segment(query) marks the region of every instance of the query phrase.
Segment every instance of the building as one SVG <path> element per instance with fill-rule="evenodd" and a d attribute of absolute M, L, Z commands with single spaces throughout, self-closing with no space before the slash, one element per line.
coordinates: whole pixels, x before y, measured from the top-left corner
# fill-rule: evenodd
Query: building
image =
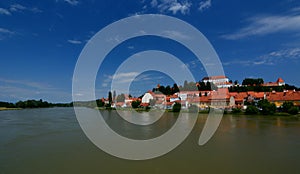
<path fill-rule="evenodd" d="M 282 78 L 278 78 L 276 82 L 268 82 L 263 84 L 263 86 L 270 86 L 268 87 L 275 86 L 284 86 L 285 84 L 284 80 Z"/>
<path fill-rule="evenodd" d="M 212 76 L 208 77 L 204 77 L 202 80 L 202 82 L 206 83 L 210 82 L 208 83 L 212 83 L 219 88 L 228 88 L 232 86 L 233 86 L 231 82 L 230 82 L 228 77 L 224 76 Z"/>

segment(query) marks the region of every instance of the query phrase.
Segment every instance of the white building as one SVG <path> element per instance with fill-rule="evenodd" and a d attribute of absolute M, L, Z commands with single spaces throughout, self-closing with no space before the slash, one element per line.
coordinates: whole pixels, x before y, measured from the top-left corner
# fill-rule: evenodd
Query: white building
<path fill-rule="evenodd" d="M 225 76 L 211 76 L 209 77 L 204 77 L 202 80 L 202 82 L 206 83 L 210 82 L 208 83 L 212 83 L 219 88 L 227 88 L 232 86 L 232 83 L 230 83 L 228 78 Z"/>
<path fill-rule="evenodd" d="M 147 94 L 146 92 L 142 98 L 142 103 L 149 103 L 151 102 L 149 101 L 154 99 L 151 93 L 147 92 Z"/>

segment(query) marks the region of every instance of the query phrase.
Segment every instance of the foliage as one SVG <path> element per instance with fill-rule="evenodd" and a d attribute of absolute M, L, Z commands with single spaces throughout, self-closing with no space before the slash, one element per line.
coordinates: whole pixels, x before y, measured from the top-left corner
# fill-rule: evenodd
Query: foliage
<path fill-rule="evenodd" d="M 112 103 L 112 92 L 110 90 L 108 93 L 108 98 L 110 106 Z"/>
<path fill-rule="evenodd" d="M 106 110 L 107 109 L 111 109 L 111 105 L 112 104 L 108 103 L 106 104 L 105 105 Z"/>
<path fill-rule="evenodd" d="M 118 95 L 116 99 L 117 102 L 124 102 L 125 100 L 125 96 L 122 92 L 122 94 Z"/>
<path fill-rule="evenodd" d="M 131 105 L 133 109 L 134 108 L 138 108 L 140 106 L 141 102 L 142 101 L 137 100 L 136 101 L 132 101 Z"/>
<path fill-rule="evenodd" d="M 233 108 L 231 112 L 232 113 L 241 113 L 243 111 L 239 108 Z"/>
<path fill-rule="evenodd" d="M 273 103 L 271 103 L 267 100 L 260 100 L 258 103 L 258 107 L 262 109 L 261 110 L 260 112 L 265 115 L 270 115 L 275 113 L 276 111 L 276 105 Z"/>
<path fill-rule="evenodd" d="M 153 89 L 152 91 L 156 93 L 161 93 L 165 95 L 173 95 L 175 93 L 179 92 L 179 88 L 176 83 L 172 85 L 174 86 L 172 87 L 169 86 L 169 85 L 165 87 L 166 86 L 160 86 L 157 88 L 153 88 Z"/>
<path fill-rule="evenodd" d="M 14 103 L 4 102 L 0 102 L 0 107 L 13 108 L 15 108 L 16 107 Z"/>
<path fill-rule="evenodd" d="M 288 112 L 290 108 L 291 109 L 294 105 L 293 102 L 289 101 L 287 101 L 283 103 L 282 107 L 282 111 L 284 112 Z"/>
<path fill-rule="evenodd" d="M 254 86 L 258 86 L 264 83 L 264 80 L 261 78 L 254 79 L 252 78 L 245 78 L 242 83 L 242 85 Z"/>
<path fill-rule="evenodd" d="M 179 103 L 175 103 L 173 106 L 172 111 L 175 112 L 180 112 L 181 108 L 181 104 Z"/>
<path fill-rule="evenodd" d="M 257 109 L 258 108 L 252 105 L 248 105 L 250 106 L 247 106 L 247 108 L 245 112 L 247 112 L 245 113 L 251 115 L 254 114 L 258 114 L 259 112 L 259 110 Z"/>
<path fill-rule="evenodd" d="M 289 114 L 294 115 L 298 114 L 299 112 L 299 108 L 295 106 L 294 106 L 292 107 L 288 110 L 288 112 Z"/>
<path fill-rule="evenodd" d="M 103 107 L 105 104 L 102 99 L 98 99 L 97 101 L 96 99 L 97 106 L 99 107 Z"/>

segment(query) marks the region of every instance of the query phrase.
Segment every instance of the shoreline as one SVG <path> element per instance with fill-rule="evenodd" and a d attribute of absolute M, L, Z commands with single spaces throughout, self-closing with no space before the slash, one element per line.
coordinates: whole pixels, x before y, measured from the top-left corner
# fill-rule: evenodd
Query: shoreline
<path fill-rule="evenodd" d="M 13 110 L 22 110 L 22 108 L 10 108 L 4 107 L 0 107 L 0 111 Z"/>

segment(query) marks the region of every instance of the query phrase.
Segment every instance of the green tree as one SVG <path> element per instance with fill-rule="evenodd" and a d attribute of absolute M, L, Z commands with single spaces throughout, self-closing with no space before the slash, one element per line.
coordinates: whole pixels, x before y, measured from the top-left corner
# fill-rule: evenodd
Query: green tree
<path fill-rule="evenodd" d="M 117 102 L 124 102 L 125 100 L 125 96 L 122 92 L 122 94 L 118 95 L 116 99 Z"/>
<path fill-rule="evenodd" d="M 295 106 L 294 106 L 292 107 L 288 110 L 288 112 L 289 114 L 294 115 L 298 114 L 299 112 L 299 108 Z"/>
<path fill-rule="evenodd" d="M 257 106 L 262 109 L 261 110 L 260 112 L 265 115 L 270 115 L 275 113 L 276 111 L 276 105 L 273 103 L 268 102 L 270 101 L 263 99 L 265 100 L 260 100 L 257 105 L 259 105 Z"/>
<path fill-rule="evenodd" d="M 136 101 L 132 101 L 131 105 L 133 109 L 134 108 L 138 108 L 140 106 L 141 102 L 142 101 L 137 100 Z"/>
<path fill-rule="evenodd" d="M 282 106 L 283 113 L 284 112 L 288 112 L 290 108 L 292 108 L 294 106 L 293 102 L 289 101 L 285 101 Z"/>
<path fill-rule="evenodd" d="M 108 98 L 110 106 L 112 103 L 112 92 L 110 90 L 108 93 Z"/>
<path fill-rule="evenodd" d="M 260 113 L 259 112 L 258 108 L 252 105 L 248 105 L 250 106 L 247 106 L 247 108 L 245 112 L 247 114 L 252 115 Z"/>
<path fill-rule="evenodd" d="M 181 104 L 179 103 L 175 103 L 172 108 L 172 111 L 175 112 L 180 112 L 181 108 Z"/>

